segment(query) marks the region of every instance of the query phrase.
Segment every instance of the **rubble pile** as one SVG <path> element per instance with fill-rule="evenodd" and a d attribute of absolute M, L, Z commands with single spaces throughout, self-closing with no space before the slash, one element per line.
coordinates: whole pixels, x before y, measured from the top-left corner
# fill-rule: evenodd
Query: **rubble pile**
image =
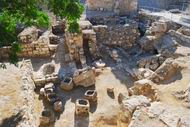
<path fill-rule="evenodd" d="M 178 91 L 173 92 L 173 95 L 176 99 L 184 101 L 183 102 L 183 106 L 186 106 L 184 107 L 190 108 L 190 88 L 189 86 L 186 90 Z"/>

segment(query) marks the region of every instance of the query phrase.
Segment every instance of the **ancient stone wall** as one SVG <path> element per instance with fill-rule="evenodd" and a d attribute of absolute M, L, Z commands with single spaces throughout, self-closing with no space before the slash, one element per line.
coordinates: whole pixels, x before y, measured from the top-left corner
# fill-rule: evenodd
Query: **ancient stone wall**
<path fill-rule="evenodd" d="M 123 15 L 135 12 L 137 12 L 137 0 L 97 0 L 99 1 L 95 0 L 87 0 L 87 4 L 88 10 L 95 11 L 109 11 L 114 12 L 114 13 Z"/>
<path fill-rule="evenodd" d="M 76 62 L 80 62 L 83 68 L 84 67 L 86 66 L 86 59 L 84 55 L 83 42 L 83 37 L 82 33 L 76 34 L 74 34 L 67 32 L 65 36 L 66 38 L 66 44 L 70 55 L 68 56 L 71 58 L 68 58 L 76 61 Z"/>
<path fill-rule="evenodd" d="M 37 28 L 33 27 L 29 27 L 25 29 L 18 35 L 19 40 L 20 38 L 20 43 L 22 50 L 18 55 L 20 57 L 49 57 L 51 55 L 50 50 L 49 43 L 50 45 L 50 31 L 47 31 L 40 36 L 39 31 Z M 0 58 L 8 58 L 10 51 L 10 46 L 0 47 Z"/>
<path fill-rule="evenodd" d="M 50 53 L 48 44 L 44 43 L 32 43 L 30 44 L 23 44 L 22 47 L 22 52 L 18 54 L 20 57 L 46 57 L 50 56 Z"/>
<path fill-rule="evenodd" d="M 126 49 L 131 47 L 136 44 L 135 43 L 139 36 L 138 25 L 135 23 L 127 23 L 129 24 L 119 25 L 110 26 L 106 25 L 98 25 L 93 27 L 95 31 L 97 34 L 97 41 L 99 44 L 101 43 L 105 44 L 109 46 L 118 46 Z"/>
<path fill-rule="evenodd" d="M 46 57 L 50 56 L 50 52 L 49 47 L 47 43 L 37 42 L 33 42 L 35 43 L 27 44 L 21 44 L 22 50 L 22 52 L 17 55 L 20 57 Z M 11 49 L 9 48 L 11 47 L 8 46 L 0 48 L 0 58 L 8 58 L 8 54 L 9 54 Z"/>
<path fill-rule="evenodd" d="M 170 5 L 172 5 L 177 4 L 175 3 L 179 0 L 138 0 L 138 5 L 139 7 L 143 6 L 148 7 L 151 9 L 152 8 L 167 9 L 168 9 Z"/>

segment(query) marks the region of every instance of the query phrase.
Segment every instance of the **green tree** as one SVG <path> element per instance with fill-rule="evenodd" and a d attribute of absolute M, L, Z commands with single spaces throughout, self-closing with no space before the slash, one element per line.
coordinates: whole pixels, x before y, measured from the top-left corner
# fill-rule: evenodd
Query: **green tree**
<path fill-rule="evenodd" d="M 84 8 L 82 4 L 81 4 L 79 0 L 0 0 L 0 47 L 7 46 L 11 46 L 11 53 L 9 54 L 10 60 L 11 63 L 16 64 L 18 60 L 17 53 L 21 51 L 21 50 L 17 36 L 18 35 L 17 28 L 17 24 L 21 24 L 25 26 L 31 26 L 33 25 L 39 27 L 49 27 L 49 19 L 47 13 L 40 7 L 45 6 L 56 15 L 56 16 L 61 18 L 61 19 L 65 18 L 67 21 L 69 26 L 68 30 L 71 32 L 79 32 L 79 26 L 77 22 L 84 10 Z"/>

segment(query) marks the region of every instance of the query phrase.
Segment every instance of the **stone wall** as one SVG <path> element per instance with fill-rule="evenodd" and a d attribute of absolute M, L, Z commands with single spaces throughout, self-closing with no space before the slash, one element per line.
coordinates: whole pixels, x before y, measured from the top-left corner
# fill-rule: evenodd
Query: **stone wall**
<path fill-rule="evenodd" d="M 133 46 L 138 38 L 139 37 L 138 24 L 137 26 L 136 22 L 132 22 L 134 23 L 130 23 L 122 25 L 116 25 L 112 26 L 106 25 L 101 25 L 93 26 L 94 29 L 97 34 L 97 40 L 98 44 L 102 43 L 109 46 L 118 46 L 127 49 Z"/>
<path fill-rule="evenodd" d="M 33 27 L 29 27 L 25 29 L 18 35 L 18 37 L 20 40 L 20 42 L 22 50 L 18 55 L 20 57 L 47 57 L 51 56 L 50 45 L 50 31 L 47 31 L 42 34 L 42 32 L 40 35 L 40 31 L 37 28 Z M 8 58 L 10 53 L 10 46 L 0 47 L 0 58 L 5 59 L 3 58 Z"/>
<path fill-rule="evenodd" d="M 168 9 L 170 5 L 172 5 L 176 4 L 178 0 L 138 0 L 138 6 L 144 6 L 152 8 L 153 8 Z"/>
<path fill-rule="evenodd" d="M 50 56 L 50 52 L 48 44 L 41 42 L 34 42 L 30 44 L 22 44 L 21 46 L 22 48 L 22 52 L 18 54 L 18 56 L 23 57 L 46 57 Z"/>
<path fill-rule="evenodd" d="M 88 10 L 95 11 L 109 11 L 114 12 L 114 13 L 123 15 L 131 13 L 137 12 L 137 0 L 97 0 L 99 1 L 95 0 L 87 0 L 87 4 Z"/>
<path fill-rule="evenodd" d="M 49 45 L 47 43 L 39 42 L 32 42 L 34 43 L 26 44 L 21 44 L 22 52 L 17 55 L 20 57 L 48 57 L 52 54 L 50 54 Z M 0 49 L 0 58 L 3 59 L 7 58 L 9 57 L 10 49 L 12 47 L 8 46 L 6 46 L 1 48 Z"/>
<path fill-rule="evenodd" d="M 65 36 L 66 38 L 66 46 L 68 49 L 68 53 L 70 53 L 65 55 L 69 55 L 69 60 L 67 61 L 70 61 L 75 60 L 75 61 L 80 63 L 82 67 L 86 67 L 87 66 L 86 63 L 86 59 L 84 55 L 83 42 L 83 35 L 82 33 L 76 34 L 74 34 L 67 32 Z"/>

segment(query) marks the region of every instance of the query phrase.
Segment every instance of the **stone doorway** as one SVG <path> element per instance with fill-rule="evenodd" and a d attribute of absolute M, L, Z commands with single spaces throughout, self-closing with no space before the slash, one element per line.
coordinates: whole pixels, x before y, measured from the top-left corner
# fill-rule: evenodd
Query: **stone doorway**
<path fill-rule="evenodd" d="M 86 61 L 87 65 L 89 65 L 93 62 L 92 55 L 90 51 L 90 47 L 91 49 L 90 44 L 90 40 L 88 39 L 84 39 L 83 37 L 83 42 L 84 56 L 86 57 Z"/>

